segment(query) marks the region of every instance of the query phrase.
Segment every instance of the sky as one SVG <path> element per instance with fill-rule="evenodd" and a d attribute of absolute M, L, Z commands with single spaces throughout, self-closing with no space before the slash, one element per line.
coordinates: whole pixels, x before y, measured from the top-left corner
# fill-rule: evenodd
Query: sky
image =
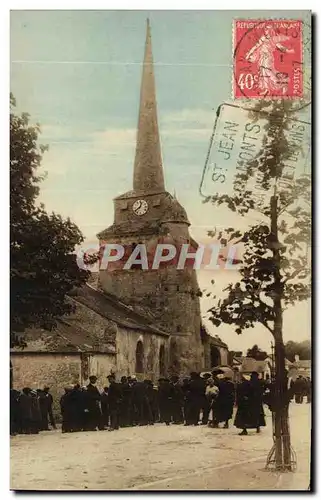
<path fill-rule="evenodd" d="M 307 11 L 203 11 L 58 11 L 11 11 L 11 89 L 17 101 L 17 110 L 30 113 L 31 121 L 41 125 L 41 143 L 50 145 L 42 164 L 47 177 L 41 186 L 40 198 L 48 210 L 70 217 L 80 228 L 88 241 L 96 241 L 96 234 L 113 223 L 113 198 L 131 189 L 138 113 L 140 84 L 147 16 L 151 24 L 159 123 L 166 188 L 169 192 L 174 193 L 187 212 L 191 223 L 191 233 L 197 241 L 204 241 L 207 229 L 237 225 L 241 230 L 258 218 L 237 219 L 226 209 L 204 204 L 198 192 L 217 107 L 224 102 L 231 102 L 233 53 L 232 40 L 232 21 L 236 18 L 267 18 L 310 19 Z M 217 334 L 234 350 L 244 350 L 256 343 L 264 349 L 270 349 L 271 335 L 260 326 L 238 337 L 228 325 L 215 329 L 211 323 L 205 321 L 212 332 Z M 310 336 L 309 303 L 303 303 L 285 312 L 284 340 L 304 340 Z M 219 291 L 229 282 L 237 279 L 237 272 L 225 270 L 214 277 Z M 207 288 L 213 276 L 202 270 L 198 276 L 201 289 Z M 201 304 L 204 316 L 211 303 L 203 298 Z"/>

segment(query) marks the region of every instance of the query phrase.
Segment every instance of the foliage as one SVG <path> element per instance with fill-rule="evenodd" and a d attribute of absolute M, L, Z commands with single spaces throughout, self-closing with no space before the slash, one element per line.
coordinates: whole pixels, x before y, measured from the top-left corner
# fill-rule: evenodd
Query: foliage
<path fill-rule="evenodd" d="M 285 134 L 290 125 L 290 119 L 294 118 L 291 108 L 292 104 L 278 101 L 272 102 L 261 100 L 256 107 L 256 112 L 249 113 L 253 122 L 264 116 L 267 120 L 262 148 L 256 158 L 239 168 L 234 180 L 233 195 L 217 195 L 204 200 L 215 205 L 225 204 L 233 211 L 242 216 L 254 211 L 261 216 L 261 221 L 242 232 L 233 228 L 227 228 L 225 232 L 229 240 L 237 238 L 237 243 L 243 247 L 242 263 L 239 269 L 240 280 L 226 288 L 227 296 L 219 301 L 210 309 L 212 322 L 217 326 L 223 323 L 234 325 L 236 333 L 241 334 L 245 329 L 252 328 L 258 322 L 262 324 L 274 335 L 282 336 L 282 311 L 289 305 L 310 298 L 309 268 L 306 248 L 310 241 L 311 227 L 310 201 L 311 195 L 311 185 L 309 176 L 303 173 L 292 180 L 286 182 L 285 173 L 287 161 L 296 154 L 299 147 L 294 141 L 289 141 Z M 256 189 L 265 195 L 258 201 Z M 270 105 L 269 114 L 266 114 L 266 107 Z"/>
<path fill-rule="evenodd" d="M 300 360 L 311 360 L 311 344 L 310 340 L 306 340 L 302 342 L 300 342 L 288 341 L 285 345 L 285 351 L 286 357 L 289 361 L 293 362 L 295 359 L 295 355 L 299 355 Z"/>
<path fill-rule="evenodd" d="M 260 349 L 256 343 L 253 347 L 248 349 L 247 352 L 246 356 L 249 357 L 253 358 L 258 361 L 263 361 L 268 357 L 267 352 Z"/>
<path fill-rule="evenodd" d="M 82 285 L 87 280 L 88 272 L 78 269 L 74 248 L 83 241 L 83 236 L 77 226 L 68 219 L 63 220 L 61 216 L 54 213 L 48 214 L 42 204 L 36 204 L 39 193 L 39 183 L 45 177 L 38 174 L 46 147 L 38 145 L 39 125 L 30 126 L 28 114 L 24 113 L 20 115 L 15 114 L 15 100 L 11 95 L 10 130 L 10 248 L 11 258 L 10 282 L 11 310 L 11 345 L 24 345 L 22 333 L 28 328 L 35 326 L 50 329 L 56 325 L 57 318 L 72 311 L 71 305 L 66 302 L 66 295 L 73 287 Z"/>

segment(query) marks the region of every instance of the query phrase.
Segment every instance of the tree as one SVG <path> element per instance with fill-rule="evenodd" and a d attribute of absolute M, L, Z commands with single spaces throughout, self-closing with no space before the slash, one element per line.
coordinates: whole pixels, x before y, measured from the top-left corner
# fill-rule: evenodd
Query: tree
<path fill-rule="evenodd" d="M 77 226 L 68 219 L 63 220 L 61 216 L 54 213 L 48 214 L 42 204 L 36 204 L 39 193 L 39 183 L 45 177 L 38 174 L 45 147 L 38 145 L 39 125 L 33 126 L 29 124 L 29 115 L 25 113 L 19 115 L 15 114 L 15 100 L 11 94 L 10 101 L 11 106 L 10 115 L 10 242 L 11 266 L 10 273 L 11 317 L 11 345 L 24 345 L 23 334 L 26 328 L 37 326 L 51 329 L 56 326 L 57 319 L 65 314 L 72 312 L 72 307 L 66 300 L 66 294 L 73 288 L 84 284 L 88 277 L 88 272 L 78 268 L 74 248 L 83 241 L 83 236 Z"/>
<path fill-rule="evenodd" d="M 310 340 L 306 340 L 302 342 L 300 342 L 288 341 L 285 345 L 285 354 L 287 359 L 292 362 L 295 360 L 295 355 L 299 355 L 300 360 L 311 360 L 311 344 Z"/>
<path fill-rule="evenodd" d="M 230 227 L 225 230 L 229 240 L 237 241 L 243 248 L 243 258 L 239 271 L 241 280 L 226 287 L 227 297 L 219 301 L 210 309 L 212 322 L 217 327 L 224 323 L 236 326 L 236 333 L 241 335 L 244 330 L 254 327 L 256 323 L 261 323 L 274 338 L 275 348 L 276 387 L 275 394 L 275 452 L 277 469 L 291 469 L 291 453 L 288 423 L 288 401 L 286 392 L 285 349 L 283 339 L 283 311 L 289 305 L 310 298 L 309 268 L 306 247 L 310 242 L 311 226 L 310 206 L 311 192 L 311 185 L 309 176 L 303 173 L 289 180 L 286 175 L 287 162 L 297 154 L 300 145 L 294 140 L 290 141 L 285 134 L 290 127 L 290 119 L 294 119 L 291 101 L 273 101 L 261 100 L 249 115 L 253 122 L 263 117 L 267 122 L 262 147 L 255 159 L 239 166 L 234 181 L 232 195 L 218 195 L 206 198 L 205 202 L 211 202 L 216 205 L 226 204 L 233 212 L 243 216 L 254 210 L 260 213 L 261 221 L 253 225 L 243 232 Z M 257 195 L 257 189 L 260 193 L 259 202 Z"/>
<path fill-rule="evenodd" d="M 255 344 L 253 347 L 247 350 L 247 357 L 249 357 L 253 358 L 258 361 L 263 361 L 268 357 L 267 352 L 264 351 L 259 348 L 258 345 Z"/>

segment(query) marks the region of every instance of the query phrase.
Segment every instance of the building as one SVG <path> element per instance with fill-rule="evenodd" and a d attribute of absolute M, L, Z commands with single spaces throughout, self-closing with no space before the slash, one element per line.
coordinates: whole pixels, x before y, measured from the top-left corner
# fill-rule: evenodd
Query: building
<path fill-rule="evenodd" d="M 252 372 L 257 372 L 260 378 L 265 379 L 271 379 L 272 369 L 272 360 L 268 357 L 264 360 L 257 360 L 253 358 L 249 357 L 244 357 L 240 366 L 236 364 L 234 366 L 240 371 L 241 375 L 249 377 Z"/>
<path fill-rule="evenodd" d="M 299 376 L 305 377 L 303 378 L 310 377 L 311 379 L 311 360 L 300 360 L 299 355 L 295 355 L 295 360 L 292 362 L 288 360 L 286 360 L 286 368 L 288 372 L 288 377 L 294 380 Z"/>
<path fill-rule="evenodd" d="M 169 361 L 168 373 L 180 373 L 195 370 L 200 371 L 204 366 L 204 345 L 206 341 L 201 336 L 201 322 L 199 298 L 200 293 L 195 270 L 192 265 L 187 265 L 181 270 L 177 269 L 177 259 L 165 264 L 156 269 L 152 269 L 150 264 L 154 257 L 157 244 L 173 244 L 179 254 L 183 244 L 188 244 L 190 252 L 197 251 L 197 244 L 189 234 L 189 222 L 186 212 L 175 197 L 166 191 L 164 179 L 160 141 L 157 117 L 157 109 L 150 26 L 147 21 L 147 34 L 141 87 L 136 149 L 133 178 L 133 189 L 114 199 L 114 223 L 98 235 L 102 256 L 108 244 L 121 244 L 126 250 L 124 259 L 139 245 L 143 245 L 146 250 L 149 265 L 147 270 L 139 264 L 130 269 L 124 269 L 124 260 L 112 268 L 100 270 L 99 285 L 104 291 L 112 294 L 135 309 L 147 311 L 152 314 L 158 326 L 169 333 L 168 357 Z"/>
<path fill-rule="evenodd" d="M 165 374 L 165 368 L 168 363 L 165 357 L 169 334 L 156 328 L 151 319 L 137 313 L 113 297 L 103 293 L 87 285 L 71 293 L 68 299 L 75 307 L 75 312 L 60 320 L 56 329 L 51 332 L 43 329 L 31 329 L 26 331 L 27 347 L 11 349 L 12 376 L 13 387 L 19 389 L 24 387 L 41 388 L 46 385 L 50 387 L 56 403 L 66 386 L 78 383 L 82 385 L 87 384 L 89 375 L 94 374 L 98 377 L 98 384 L 101 388 L 107 384 L 107 376 L 112 372 L 126 376 L 135 374 L 139 378 L 150 378 L 154 380 L 156 375 Z"/>
<path fill-rule="evenodd" d="M 155 270 L 135 265 L 130 269 L 116 268 L 101 269 L 96 281 L 94 275 L 88 284 L 70 294 L 68 298 L 75 307 L 74 313 L 60 320 L 57 329 L 53 332 L 36 329 L 27 331 L 28 347 L 22 350 L 13 349 L 11 353 L 13 382 L 14 388 L 50 386 L 54 395 L 62 393 L 63 387 L 71 383 L 86 384 L 91 373 L 97 375 L 99 385 L 104 386 L 111 371 L 121 375 L 134 375 L 156 381 L 160 375 L 177 373 L 187 375 L 193 370 L 203 371 L 222 364 L 227 364 L 227 346 L 219 338 L 210 336 L 201 322 L 198 284 L 195 269 L 190 265 L 179 271 L 175 262 Z M 145 244 L 150 257 L 158 243 L 170 243 L 179 249 L 188 242 L 192 251 L 197 250 L 197 243 L 190 237 L 188 217 L 183 207 L 165 188 L 157 116 L 157 111 L 150 28 L 148 22 L 141 88 L 136 150 L 132 190 L 114 199 L 115 212 L 114 223 L 98 235 L 102 255 L 106 245 L 115 243 L 123 245 L 130 252 L 140 244 Z"/>

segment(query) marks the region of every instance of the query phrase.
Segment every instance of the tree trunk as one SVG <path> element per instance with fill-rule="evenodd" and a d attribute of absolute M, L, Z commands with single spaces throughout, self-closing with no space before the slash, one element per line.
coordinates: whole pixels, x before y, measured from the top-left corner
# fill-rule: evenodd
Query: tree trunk
<path fill-rule="evenodd" d="M 275 454 L 276 464 L 276 468 L 280 470 L 291 470 L 291 451 L 288 414 L 287 377 L 285 367 L 285 349 L 283 339 L 283 318 L 282 301 L 283 289 L 281 280 L 280 265 L 280 247 L 278 237 L 277 217 L 278 203 L 278 199 L 275 195 L 271 197 L 271 249 L 273 254 L 274 266 L 274 297 L 273 301 L 274 319 L 275 359 L 275 402 L 274 406 L 275 416 L 275 445 L 276 449 Z"/>
<path fill-rule="evenodd" d="M 274 408 L 275 416 L 275 435 L 276 457 L 276 468 L 282 470 L 291 470 L 291 450 L 289 426 L 288 413 L 288 403 L 285 364 L 284 344 L 283 344 L 282 338 L 275 341 L 275 347 L 276 378 L 275 383 L 275 404 Z"/>

